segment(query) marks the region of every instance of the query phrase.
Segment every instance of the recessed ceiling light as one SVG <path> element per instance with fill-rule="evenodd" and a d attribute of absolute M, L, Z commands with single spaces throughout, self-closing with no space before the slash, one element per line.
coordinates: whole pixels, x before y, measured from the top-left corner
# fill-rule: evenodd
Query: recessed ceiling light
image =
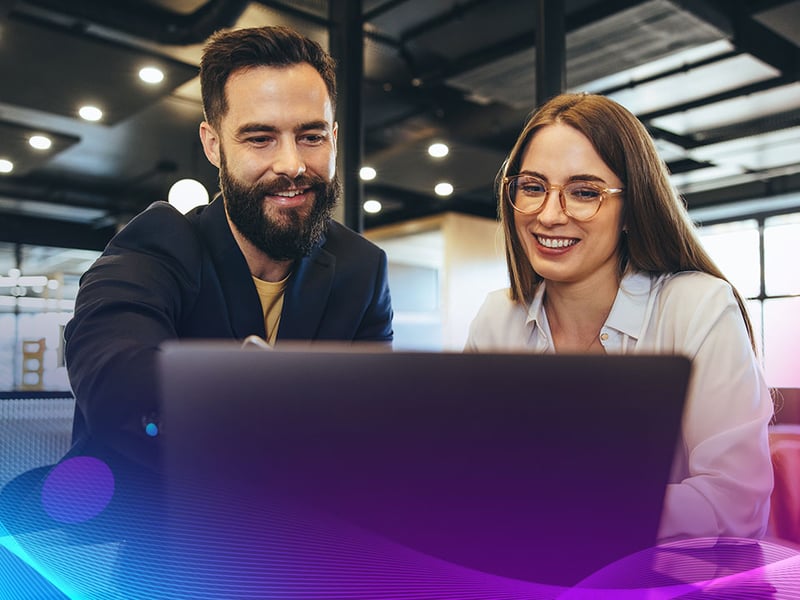
<path fill-rule="evenodd" d="M 361 167 L 359 174 L 361 179 L 365 181 L 373 180 L 376 177 L 377 173 L 375 169 L 369 166 Z"/>
<path fill-rule="evenodd" d="M 13 170 L 14 166 L 12 162 L 6 159 L 0 159 L 0 173 L 9 173 Z"/>
<path fill-rule="evenodd" d="M 366 213 L 374 214 L 378 213 L 382 210 L 382 206 L 380 202 L 376 200 L 370 200 L 364 201 L 363 208 Z"/>
<path fill-rule="evenodd" d="M 29 138 L 29 144 L 34 148 L 40 150 L 45 150 L 49 149 L 52 145 L 52 141 L 49 137 L 42 135 L 34 135 Z"/>
<path fill-rule="evenodd" d="M 433 157 L 440 158 L 446 156 L 449 152 L 449 148 L 446 144 L 442 143 L 434 143 L 429 146 L 428 151 L 429 155 Z"/>
<path fill-rule="evenodd" d="M 84 119 L 88 121 L 97 121 L 101 119 L 103 115 L 102 111 L 98 108 L 94 106 L 87 105 L 80 108 L 79 111 L 79 115 Z"/>
<path fill-rule="evenodd" d="M 139 76 L 141 80 L 147 83 L 152 84 L 156 84 L 161 82 L 164 78 L 164 73 L 159 69 L 155 67 L 150 66 L 142 68 L 139 72 Z"/>
<path fill-rule="evenodd" d="M 454 190 L 453 185 L 447 182 L 441 182 L 435 185 L 434 191 L 437 195 L 442 196 L 448 196 L 452 194 Z"/>

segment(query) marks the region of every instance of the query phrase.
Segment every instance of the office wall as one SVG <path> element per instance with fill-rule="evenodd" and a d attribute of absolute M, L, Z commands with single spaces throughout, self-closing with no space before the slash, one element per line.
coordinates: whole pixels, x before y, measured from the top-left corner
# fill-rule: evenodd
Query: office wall
<path fill-rule="evenodd" d="M 488 292 L 508 285 L 499 224 L 494 220 L 453 213 L 447 213 L 440 216 L 420 219 L 397 225 L 367 231 L 364 235 L 386 250 L 389 262 L 389 279 L 395 311 L 395 349 L 449 350 L 458 351 L 462 349 L 467 337 L 469 325 Z"/>

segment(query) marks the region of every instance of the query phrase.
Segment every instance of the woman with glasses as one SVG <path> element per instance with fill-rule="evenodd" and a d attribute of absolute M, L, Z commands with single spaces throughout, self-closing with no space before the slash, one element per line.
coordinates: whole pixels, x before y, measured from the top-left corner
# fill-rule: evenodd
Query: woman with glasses
<path fill-rule="evenodd" d="M 686 355 L 693 361 L 693 373 L 659 535 L 660 539 L 714 536 L 761 537 L 766 531 L 772 480 L 767 427 L 772 415 L 772 402 L 755 351 L 753 331 L 742 299 L 702 248 L 683 205 L 670 184 L 667 170 L 644 126 L 627 110 L 603 96 L 567 93 L 549 101 L 531 116 L 499 173 L 496 186 L 511 286 L 490 294 L 471 325 L 466 351 L 526 350 L 541 353 L 661 353 Z M 535 402 L 535 380 L 530 394 Z"/>

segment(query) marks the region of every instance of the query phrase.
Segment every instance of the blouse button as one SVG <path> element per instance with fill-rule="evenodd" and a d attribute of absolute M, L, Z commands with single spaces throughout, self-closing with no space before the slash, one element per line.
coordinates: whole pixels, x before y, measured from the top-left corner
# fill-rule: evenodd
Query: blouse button
<path fill-rule="evenodd" d="M 608 333 L 603 332 L 600 336 L 601 341 L 607 341 L 609 337 Z"/>

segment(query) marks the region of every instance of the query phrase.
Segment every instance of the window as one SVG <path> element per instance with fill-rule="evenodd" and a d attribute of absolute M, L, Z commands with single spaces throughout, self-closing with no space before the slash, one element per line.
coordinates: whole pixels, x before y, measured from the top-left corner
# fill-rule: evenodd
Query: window
<path fill-rule="evenodd" d="M 55 391 L 66 391 L 70 389 L 63 359 L 63 327 L 72 316 L 79 278 L 98 256 L 99 252 L 82 250 L 0 243 L 0 391 L 40 390 Z"/>
<path fill-rule="evenodd" d="M 768 384 L 774 387 L 800 387 L 800 266 L 800 213 L 779 216 L 735 221 L 705 226 L 700 229 L 700 237 L 706 249 L 726 276 L 747 300 L 747 306 L 761 350 Z"/>

